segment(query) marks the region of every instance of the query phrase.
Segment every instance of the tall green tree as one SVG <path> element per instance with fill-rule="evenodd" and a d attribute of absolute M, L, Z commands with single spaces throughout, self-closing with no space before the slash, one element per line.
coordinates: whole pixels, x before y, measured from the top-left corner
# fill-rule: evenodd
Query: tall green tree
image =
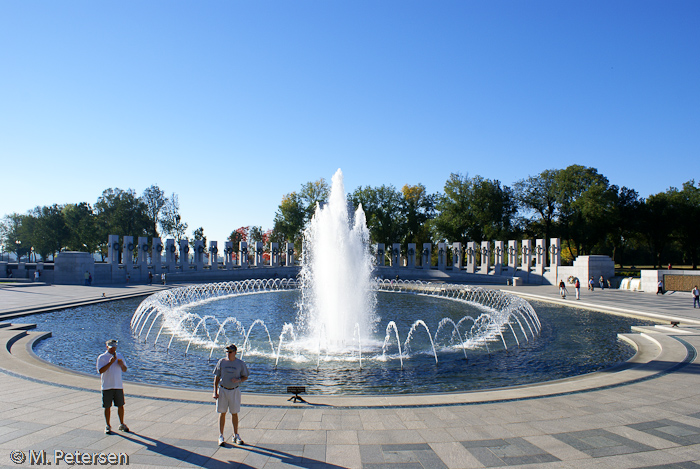
<path fill-rule="evenodd" d="M 431 241 L 430 226 L 429 221 L 436 217 L 436 203 L 439 198 L 438 194 L 429 194 L 423 184 L 411 185 L 406 184 L 402 188 L 401 192 L 402 198 L 402 212 L 405 220 L 404 237 L 399 241 L 403 244 L 414 243 L 421 247 L 422 243 Z"/>
<path fill-rule="evenodd" d="M 558 191 L 557 182 L 559 170 L 545 170 L 538 175 L 517 181 L 513 187 L 513 192 L 521 208 L 528 212 L 533 213 L 535 217 L 528 217 L 526 223 L 528 227 L 534 234 L 547 240 L 554 236 L 559 209 L 559 204 L 557 199 Z"/>
<path fill-rule="evenodd" d="M 124 190 L 117 188 L 109 188 L 102 193 L 95 205 L 97 221 L 102 239 L 107 239 L 108 234 L 115 234 L 133 236 L 135 241 L 140 236 L 147 236 L 152 226 L 147 213 L 147 206 L 135 193 L 132 189 Z"/>
<path fill-rule="evenodd" d="M 279 240 L 283 239 L 294 242 L 296 252 L 301 252 L 304 227 L 313 216 L 317 205 L 327 201 L 330 189 L 324 178 L 317 180 L 318 181 L 303 183 L 299 192 L 294 192 L 284 195 L 275 215 L 272 236 Z"/>
<path fill-rule="evenodd" d="M 667 192 L 670 203 L 673 216 L 673 229 L 674 237 L 678 242 L 683 253 L 685 262 L 691 264 L 693 269 L 697 269 L 698 257 L 698 246 L 700 246 L 700 185 L 696 185 L 695 181 L 691 180 L 683 184 L 681 191 L 672 186 Z"/>
<path fill-rule="evenodd" d="M 36 207 L 30 214 L 34 221 L 29 236 L 31 244 L 35 251 L 44 259 L 56 254 L 64 248 L 68 248 L 68 243 L 70 239 L 70 232 L 66 224 L 63 214 L 63 207 L 55 204 L 51 206 Z"/>
<path fill-rule="evenodd" d="M 141 197 L 141 201 L 146 205 L 146 212 L 149 218 L 151 224 L 148 235 L 151 237 L 158 237 L 157 226 L 159 222 L 162 210 L 163 210 L 168 200 L 165 196 L 165 193 L 155 184 L 145 189 Z"/>
<path fill-rule="evenodd" d="M 445 185 L 445 194 L 440 200 L 437 205 L 438 214 L 434 221 L 437 236 L 450 241 L 458 241 L 462 242 L 501 239 L 508 237 L 513 229 L 512 221 L 517 210 L 517 205 L 511 190 L 508 186 L 501 186 L 500 181 L 485 179 L 479 176 L 472 178 L 458 174 L 452 173 Z"/>
<path fill-rule="evenodd" d="M 160 224 L 163 231 L 163 235 L 167 237 L 171 237 L 179 241 L 185 238 L 186 231 L 188 227 L 188 224 L 183 222 L 179 210 L 179 202 L 178 197 L 174 192 L 166 201 L 165 205 L 163 207 L 160 218 Z"/>
<path fill-rule="evenodd" d="M 100 238 L 97 227 L 95 214 L 89 203 L 82 202 L 78 204 L 68 204 L 63 207 L 62 212 L 66 227 L 68 231 L 68 238 L 66 245 L 70 251 L 84 251 L 93 253 L 97 251 L 99 246 L 105 241 Z"/>
<path fill-rule="evenodd" d="M 394 242 L 400 242 L 406 235 L 406 221 L 404 211 L 403 195 L 392 186 L 383 185 L 379 187 L 358 187 L 348 198 L 352 206 L 356 207 L 361 204 L 366 217 L 366 221 L 370 234 L 370 238 L 373 243 L 383 243 L 388 247 Z"/>
<path fill-rule="evenodd" d="M 662 266 L 662 256 L 666 247 L 670 240 L 673 230 L 673 217 L 671 200 L 668 193 L 659 193 L 651 196 L 645 199 L 642 209 L 642 234 L 646 240 L 653 259 L 654 268 Z"/>

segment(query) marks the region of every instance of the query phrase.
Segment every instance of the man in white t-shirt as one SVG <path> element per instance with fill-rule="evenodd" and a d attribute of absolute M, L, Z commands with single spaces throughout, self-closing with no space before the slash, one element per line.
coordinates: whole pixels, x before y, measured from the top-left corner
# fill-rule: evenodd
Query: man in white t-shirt
<path fill-rule="evenodd" d="M 129 432 L 129 429 L 124 422 L 124 406 L 125 402 L 123 390 L 122 373 L 127 371 L 127 367 L 122 354 L 116 351 L 118 341 L 113 339 L 106 342 L 107 351 L 97 357 L 97 370 L 100 374 L 101 378 L 101 388 L 105 419 L 106 422 L 105 433 L 110 435 L 111 431 L 110 420 L 112 403 L 117 407 L 120 423 L 119 430 L 125 432 Z"/>

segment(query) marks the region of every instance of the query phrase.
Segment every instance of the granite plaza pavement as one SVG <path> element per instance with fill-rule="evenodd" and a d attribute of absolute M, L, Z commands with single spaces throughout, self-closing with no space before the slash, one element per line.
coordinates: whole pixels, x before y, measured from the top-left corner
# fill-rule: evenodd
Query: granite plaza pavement
<path fill-rule="evenodd" d="M 240 433 L 247 445 L 238 448 L 229 443 L 219 448 L 217 417 L 210 391 L 191 391 L 126 383 L 126 420 L 132 432 L 106 435 L 99 394 L 99 376 L 80 375 L 43 362 L 31 354 L 31 345 L 42 333 L 17 325 L 31 323 L 31 313 L 69 307 L 112 298 L 140 295 L 163 288 L 159 286 L 92 287 L 27 284 L 0 286 L 0 320 L 11 320 L 12 326 L 0 323 L 0 338 L 5 345 L 0 350 L 0 466 L 5 467 L 31 466 L 29 457 L 46 450 L 46 462 L 67 467 L 69 459 L 54 460 L 55 451 L 128 455 L 129 467 L 353 468 L 608 467 L 700 467 L 700 369 L 697 351 L 700 346 L 700 309 L 693 309 L 691 296 L 681 293 L 658 296 L 651 294 L 610 290 L 583 291 L 581 301 L 559 299 L 555 286 L 525 286 L 508 288 L 524 297 L 601 310 L 655 317 L 668 325 L 642 328 L 634 340 L 640 350 L 627 367 L 539 385 L 457 394 L 344 398 L 306 396 L 309 404 L 291 404 L 286 396 L 244 394 Z M 20 453 L 27 458 L 20 466 L 10 459 L 21 459 Z M 681 322 L 680 328 L 669 327 L 672 320 Z"/>

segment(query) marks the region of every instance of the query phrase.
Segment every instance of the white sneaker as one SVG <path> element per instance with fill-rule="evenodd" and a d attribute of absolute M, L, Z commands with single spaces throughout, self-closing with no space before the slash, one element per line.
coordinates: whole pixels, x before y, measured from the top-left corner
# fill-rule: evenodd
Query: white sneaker
<path fill-rule="evenodd" d="M 111 427 L 110 425 L 106 425 L 105 430 L 105 434 L 111 434 Z"/>
<path fill-rule="evenodd" d="M 218 439 L 218 445 L 220 446 L 224 446 L 225 442 L 224 436 L 222 435 L 220 435 Z"/>
<path fill-rule="evenodd" d="M 232 440 L 234 444 L 239 445 L 244 445 L 244 443 L 243 441 L 237 433 L 233 438 Z"/>

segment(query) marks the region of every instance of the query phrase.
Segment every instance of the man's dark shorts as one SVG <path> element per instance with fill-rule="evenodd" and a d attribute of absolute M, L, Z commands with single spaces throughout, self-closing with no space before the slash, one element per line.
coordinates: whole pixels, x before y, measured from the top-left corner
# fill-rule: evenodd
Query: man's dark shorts
<path fill-rule="evenodd" d="M 125 402 L 123 389 L 110 389 L 106 390 L 102 390 L 103 408 L 108 408 L 112 406 L 112 402 L 117 407 L 124 406 Z"/>

